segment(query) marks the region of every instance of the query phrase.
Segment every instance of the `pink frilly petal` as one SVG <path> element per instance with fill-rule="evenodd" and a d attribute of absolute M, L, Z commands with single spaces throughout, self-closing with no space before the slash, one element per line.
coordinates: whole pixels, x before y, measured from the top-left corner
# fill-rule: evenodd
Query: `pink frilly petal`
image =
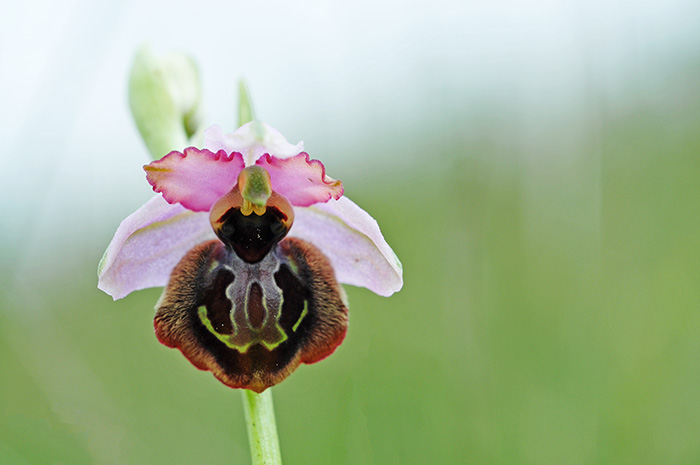
<path fill-rule="evenodd" d="M 134 291 L 151 287 L 165 286 L 173 269 L 188 250 L 200 243 L 216 237 L 209 223 L 207 213 L 190 211 L 178 204 L 170 205 L 158 194 L 121 223 L 103 257 L 98 268 L 98 288 L 110 295 L 116 300 L 124 297 Z"/>
<path fill-rule="evenodd" d="M 318 160 L 310 160 L 307 153 L 303 152 L 293 157 L 284 159 L 266 154 L 256 161 L 256 165 L 260 166 L 266 169 L 270 175 L 273 190 L 287 198 L 293 206 L 306 207 L 316 203 L 328 201 L 332 198 L 338 200 L 343 194 L 343 189 L 341 181 L 335 180 L 326 175 L 324 165 Z"/>
<path fill-rule="evenodd" d="M 238 175 L 245 166 L 242 155 L 236 151 L 229 155 L 223 149 L 214 153 L 206 149 L 201 150 L 191 147 L 185 149 L 183 153 L 173 151 L 161 159 L 144 166 L 148 180 L 155 192 L 162 193 L 164 198 L 171 204 L 178 202 L 188 209 L 201 212 L 209 211 L 214 203 L 221 197 L 230 191 L 236 184 Z"/>
<path fill-rule="evenodd" d="M 214 125 L 208 128 L 204 134 L 204 146 L 208 149 L 214 151 L 223 150 L 228 153 L 235 152 L 240 152 L 243 156 L 246 166 L 253 165 L 263 154 L 267 153 L 279 158 L 286 158 L 295 156 L 304 150 L 303 141 L 295 145 L 289 143 L 285 137 L 277 130 L 259 121 L 253 121 L 245 124 L 232 133 L 224 134 L 220 126 Z"/>
<path fill-rule="evenodd" d="M 318 203 L 306 208 L 295 208 L 295 221 L 288 235 L 309 241 L 318 247 L 330 260 L 335 270 L 338 282 L 364 287 L 382 296 L 389 296 L 401 289 L 403 284 L 401 263 L 385 240 L 376 221 L 366 212 L 345 196 L 337 200 L 330 200 L 326 203 Z"/>

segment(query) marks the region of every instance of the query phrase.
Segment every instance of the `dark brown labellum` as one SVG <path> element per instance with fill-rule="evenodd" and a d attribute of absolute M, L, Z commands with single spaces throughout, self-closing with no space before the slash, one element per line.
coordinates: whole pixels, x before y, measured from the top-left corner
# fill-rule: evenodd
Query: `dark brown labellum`
<path fill-rule="evenodd" d="M 267 254 L 252 263 L 231 248 L 216 240 L 203 243 L 189 251 L 173 271 L 155 315 L 155 334 L 163 344 L 178 349 L 199 369 L 211 371 L 223 383 L 234 388 L 245 388 L 260 392 L 284 379 L 301 363 L 314 363 L 331 354 L 344 338 L 347 327 L 347 309 L 329 260 L 312 244 L 296 238 L 289 238 L 272 245 Z"/>

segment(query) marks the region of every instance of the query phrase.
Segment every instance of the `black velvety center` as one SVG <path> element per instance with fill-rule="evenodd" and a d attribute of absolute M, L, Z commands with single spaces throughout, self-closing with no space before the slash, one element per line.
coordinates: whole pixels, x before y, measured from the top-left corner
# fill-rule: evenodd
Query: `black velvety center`
<path fill-rule="evenodd" d="M 263 259 L 275 244 L 279 242 L 286 234 L 288 230 L 283 221 L 287 221 L 287 216 L 276 207 L 267 207 L 265 213 L 259 217 L 255 212 L 247 216 L 242 214 L 239 208 L 231 208 L 217 221 L 222 224 L 218 234 L 222 241 L 233 248 L 234 252 L 243 260 L 249 263 L 256 263 Z"/>

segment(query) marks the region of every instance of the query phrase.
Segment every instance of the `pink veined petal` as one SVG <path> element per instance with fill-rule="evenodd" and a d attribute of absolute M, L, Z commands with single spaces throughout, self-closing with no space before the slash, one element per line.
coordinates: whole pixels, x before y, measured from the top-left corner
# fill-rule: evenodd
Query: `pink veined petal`
<path fill-rule="evenodd" d="M 295 208 L 295 221 L 288 235 L 309 241 L 318 247 L 330 260 L 335 270 L 338 282 L 364 287 L 382 296 L 389 296 L 401 289 L 403 284 L 401 263 L 385 240 L 376 221 L 366 212 L 345 196 L 339 199 L 316 204 L 306 208 Z"/>
<path fill-rule="evenodd" d="M 171 152 L 161 159 L 144 166 L 148 181 L 152 186 L 155 192 L 162 193 L 164 198 L 170 203 L 179 203 L 193 211 L 209 211 L 214 203 L 221 197 L 230 191 L 236 184 L 238 175 L 245 166 L 242 155 L 236 152 L 229 154 L 222 150 L 214 153 L 206 149 L 200 150 L 190 146 L 182 153 L 175 151 Z"/>
<path fill-rule="evenodd" d="M 208 149 L 214 151 L 223 150 L 228 153 L 235 152 L 242 153 L 246 166 L 253 165 L 263 154 L 268 153 L 279 158 L 286 158 L 294 156 L 302 152 L 304 148 L 303 141 L 295 145 L 289 143 L 280 132 L 268 125 L 259 121 L 253 121 L 245 124 L 232 133 L 224 134 L 220 126 L 214 125 L 207 129 L 204 134 L 204 146 Z"/>
<path fill-rule="evenodd" d="M 316 203 L 322 203 L 332 199 L 339 199 L 343 193 L 342 182 L 331 178 L 326 175 L 324 166 L 319 160 L 310 160 L 307 153 L 303 152 L 293 157 L 282 159 L 265 153 L 255 164 L 266 169 L 270 175 L 273 190 L 287 198 L 291 204 L 295 206 L 306 207 Z"/>
<path fill-rule="evenodd" d="M 169 279 L 171 271 L 188 250 L 198 244 L 215 237 L 205 212 L 192 212 L 178 204 L 170 205 L 160 195 L 156 195 L 135 212 L 122 221 L 103 257 L 98 268 L 98 288 L 110 295 L 116 300 L 124 297 L 134 291 L 151 287 L 165 286 Z"/>

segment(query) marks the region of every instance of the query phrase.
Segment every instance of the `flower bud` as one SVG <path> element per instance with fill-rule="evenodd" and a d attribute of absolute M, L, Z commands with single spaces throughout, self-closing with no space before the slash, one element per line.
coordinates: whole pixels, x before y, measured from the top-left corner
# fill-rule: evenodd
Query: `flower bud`
<path fill-rule="evenodd" d="M 138 129 L 152 157 L 157 160 L 174 149 L 189 145 L 189 139 L 199 130 L 199 106 L 201 98 L 201 89 L 198 71 L 193 60 L 187 55 L 173 53 L 158 60 L 147 47 L 142 47 L 136 55 L 129 80 L 129 101 L 132 113 Z"/>

